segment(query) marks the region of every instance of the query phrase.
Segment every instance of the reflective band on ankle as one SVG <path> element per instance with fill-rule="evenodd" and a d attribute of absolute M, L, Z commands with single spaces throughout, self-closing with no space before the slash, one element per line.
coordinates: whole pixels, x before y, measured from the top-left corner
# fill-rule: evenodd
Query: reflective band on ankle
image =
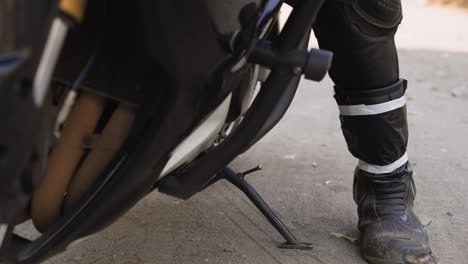
<path fill-rule="evenodd" d="M 359 161 L 357 166 L 362 170 L 368 172 L 376 174 L 380 174 L 389 173 L 399 168 L 405 164 L 408 160 L 408 156 L 406 152 L 403 156 L 394 162 L 390 164 L 382 166 L 370 164 L 364 161 L 360 160 Z"/>
<path fill-rule="evenodd" d="M 404 95 L 397 99 L 393 100 L 383 103 L 371 105 L 359 104 L 361 105 L 339 105 L 339 110 L 341 115 L 346 116 L 354 116 L 371 115 L 375 115 L 391 111 L 405 106 L 406 102 L 406 96 Z"/>

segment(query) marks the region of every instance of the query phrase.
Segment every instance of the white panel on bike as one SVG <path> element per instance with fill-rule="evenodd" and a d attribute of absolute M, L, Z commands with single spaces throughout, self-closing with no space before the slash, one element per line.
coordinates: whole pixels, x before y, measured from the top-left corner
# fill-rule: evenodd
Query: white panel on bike
<path fill-rule="evenodd" d="M 186 162 L 190 161 L 203 151 L 210 147 L 216 139 L 226 120 L 229 110 L 232 96 L 230 93 L 223 102 L 211 113 L 207 117 L 193 132 L 174 149 L 170 158 L 163 170 L 161 174 L 161 177 L 165 176 Z"/>
<path fill-rule="evenodd" d="M 53 22 L 39 65 L 34 79 L 33 86 L 33 97 L 34 101 L 37 106 L 41 106 L 43 102 L 48 89 L 53 72 L 62 47 L 68 28 L 67 24 L 60 18 L 56 18 Z"/>
<path fill-rule="evenodd" d="M 8 229 L 8 225 L 6 224 L 0 224 L 0 249 L 2 245 L 6 234 Z"/>

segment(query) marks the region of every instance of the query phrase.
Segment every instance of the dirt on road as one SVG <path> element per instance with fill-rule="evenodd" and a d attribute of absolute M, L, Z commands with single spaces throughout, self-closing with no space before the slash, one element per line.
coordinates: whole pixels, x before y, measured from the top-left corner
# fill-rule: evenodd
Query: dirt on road
<path fill-rule="evenodd" d="M 52 264 L 91 263 L 108 264 L 153 263 L 164 264 L 187 263 L 289 263 L 326 264 L 363 263 L 357 246 L 347 240 L 331 236 L 332 232 L 358 236 L 356 208 L 352 198 L 352 172 L 357 162 L 347 151 L 340 129 L 337 107 L 332 97 L 332 82 L 328 79 L 320 83 L 302 81 L 294 103 L 282 122 L 256 146 L 232 163 L 234 169 L 243 170 L 262 164 L 263 170 L 247 177 L 300 239 L 316 244 L 312 251 L 283 250 L 276 247 L 283 240 L 241 192 L 226 182 L 221 181 L 185 202 L 157 193 L 151 194 L 112 226 L 91 239 L 46 262 Z M 421 1 L 404 1 L 405 17 L 397 37 L 400 52 L 401 76 L 409 80 L 408 105 L 410 132 L 409 155 L 416 171 L 415 178 L 417 189 L 416 210 L 427 227 L 434 253 L 441 263 L 452 264 L 468 263 L 468 13 L 453 8 L 421 5 Z"/>

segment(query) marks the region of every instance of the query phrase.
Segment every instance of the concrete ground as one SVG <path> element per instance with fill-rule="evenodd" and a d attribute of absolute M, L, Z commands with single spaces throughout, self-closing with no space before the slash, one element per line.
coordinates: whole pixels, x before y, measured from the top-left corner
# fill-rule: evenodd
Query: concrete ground
<path fill-rule="evenodd" d="M 348 154 L 339 126 L 337 107 L 332 97 L 332 82 L 328 79 L 320 83 L 302 81 L 293 105 L 282 122 L 256 146 L 235 161 L 232 166 L 240 171 L 262 164 L 263 170 L 247 177 L 301 240 L 314 243 L 316 247 L 310 251 L 281 250 L 275 246 L 283 240 L 243 195 L 227 182 L 219 182 L 186 202 L 157 193 L 151 194 L 117 222 L 95 237 L 46 262 L 50 264 L 93 263 L 113 263 L 117 264 L 144 263 L 172 264 L 177 263 L 325 263 L 329 264 L 348 263 L 365 263 L 360 256 L 357 246 L 344 239 L 331 236 L 332 231 L 357 237 L 355 204 L 352 200 L 352 174 L 356 161 Z M 405 4 L 405 18 L 397 37 L 400 49 L 401 76 L 409 80 L 408 105 L 410 132 L 409 154 L 416 171 L 417 197 L 417 212 L 427 227 L 434 253 L 441 263 L 455 264 L 468 263 L 468 110 L 468 13 L 450 8 L 426 7 L 422 1 L 407 0 Z"/>

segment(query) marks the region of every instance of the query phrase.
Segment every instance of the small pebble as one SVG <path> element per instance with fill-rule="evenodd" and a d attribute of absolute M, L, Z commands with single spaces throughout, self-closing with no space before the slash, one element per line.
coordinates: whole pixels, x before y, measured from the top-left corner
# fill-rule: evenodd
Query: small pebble
<path fill-rule="evenodd" d="M 464 86 L 456 87 L 450 91 L 450 95 L 455 98 L 463 97 L 467 97 L 468 95 L 468 85 L 466 85 Z"/>

